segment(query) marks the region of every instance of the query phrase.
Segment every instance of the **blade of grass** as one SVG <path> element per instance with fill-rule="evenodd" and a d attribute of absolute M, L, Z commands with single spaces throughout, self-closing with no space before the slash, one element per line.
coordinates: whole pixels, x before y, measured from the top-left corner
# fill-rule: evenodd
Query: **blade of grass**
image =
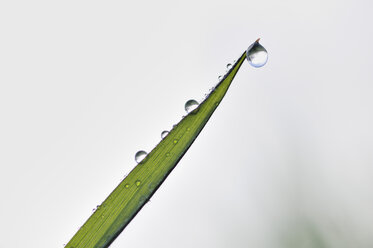
<path fill-rule="evenodd" d="M 89 248 L 93 247 L 98 248 L 108 247 L 135 216 L 157 190 L 186 152 L 197 137 L 223 98 L 236 74 L 246 57 L 246 53 L 243 54 L 224 77 L 223 79 L 210 94 L 198 107 L 179 122 L 170 132 L 148 155 L 144 160 L 140 162 L 97 209 L 73 237 L 65 247 L 70 248 Z"/>

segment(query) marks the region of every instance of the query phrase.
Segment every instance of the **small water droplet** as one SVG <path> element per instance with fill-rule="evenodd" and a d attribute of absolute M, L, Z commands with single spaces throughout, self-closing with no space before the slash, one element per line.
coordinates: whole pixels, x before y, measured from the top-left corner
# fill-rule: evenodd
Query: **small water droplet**
<path fill-rule="evenodd" d="M 130 185 L 128 183 L 124 185 L 125 188 L 129 188 Z"/>
<path fill-rule="evenodd" d="M 170 153 L 168 151 L 166 154 L 166 157 L 169 157 L 170 155 Z"/>
<path fill-rule="evenodd" d="M 189 113 L 196 109 L 198 107 L 199 103 L 195 100 L 191 99 L 192 100 L 188 100 L 185 104 L 185 109 L 187 113 Z"/>
<path fill-rule="evenodd" d="M 192 129 L 189 127 L 186 129 L 187 131 L 188 132 Z"/>
<path fill-rule="evenodd" d="M 176 140 L 175 138 L 173 141 L 174 144 L 177 144 L 178 142 L 177 138 Z"/>
<path fill-rule="evenodd" d="M 140 186 L 141 182 L 140 180 L 136 180 L 135 184 L 137 185 L 135 186 Z"/>
<path fill-rule="evenodd" d="M 135 155 L 135 160 L 138 164 L 139 163 L 147 156 L 147 153 L 145 151 L 142 150 L 138 151 Z"/>
<path fill-rule="evenodd" d="M 161 133 L 161 138 L 164 139 L 169 133 L 169 131 L 166 131 L 166 130 Z"/>
<path fill-rule="evenodd" d="M 232 64 L 230 63 L 229 62 L 226 66 L 229 71 L 232 67 Z"/>
<path fill-rule="evenodd" d="M 256 68 L 264 66 L 267 62 L 268 58 L 268 54 L 266 49 L 260 44 L 259 43 L 259 39 L 249 46 L 246 52 L 246 57 L 251 66 L 256 67 Z"/>
<path fill-rule="evenodd" d="M 218 79 L 219 81 L 224 77 L 222 75 L 219 75 Z"/>

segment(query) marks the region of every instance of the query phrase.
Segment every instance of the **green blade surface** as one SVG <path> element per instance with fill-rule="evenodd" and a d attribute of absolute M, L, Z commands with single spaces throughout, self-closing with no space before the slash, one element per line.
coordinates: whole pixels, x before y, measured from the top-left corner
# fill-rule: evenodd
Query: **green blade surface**
<path fill-rule="evenodd" d="M 73 237 L 65 247 L 70 248 L 99 248 L 108 247 L 135 216 L 151 197 L 177 164 L 189 148 L 203 128 L 223 98 L 236 74 L 246 57 L 246 53 L 243 54 L 224 77 L 223 79 L 203 102 L 193 111 L 183 118 L 157 146 L 148 154 L 146 158 L 133 169 L 129 174 L 113 191 L 97 209 Z"/>

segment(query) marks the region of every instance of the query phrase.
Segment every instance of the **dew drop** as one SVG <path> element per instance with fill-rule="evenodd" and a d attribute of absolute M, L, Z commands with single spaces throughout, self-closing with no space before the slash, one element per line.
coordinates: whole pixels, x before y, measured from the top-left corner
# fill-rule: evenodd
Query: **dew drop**
<path fill-rule="evenodd" d="M 166 131 L 166 130 L 161 133 L 161 138 L 164 139 L 169 133 L 169 131 Z"/>
<path fill-rule="evenodd" d="M 139 163 L 147 156 L 147 153 L 145 151 L 142 150 L 138 151 L 135 155 L 135 160 L 138 164 Z"/>
<path fill-rule="evenodd" d="M 218 78 L 219 82 L 223 77 L 221 74 Z"/>
<path fill-rule="evenodd" d="M 187 113 L 189 113 L 196 109 L 198 107 L 199 103 L 195 100 L 191 99 L 192 100 L 188 100 L 185 104 L 185 109 Z"/>
<path fill-rule="evenodd" d="M 124 185 L 125 188 L 129 188 L 130 185 L 128 183 Z"/>
<path fill-rule="evenodd" d="M 226 66 L 229 71 L 232 67 L 232 64 L 230 63 L 229 62 Z"/>
<path fill-rule="evenodd" d="M 141 182 L 140 180 L 136 180 L 135 184 L 137 185 L 135 186 L 140 186 Z"/>
<path fill-rule="evenodd" d="M 176 140 L 175 138 L 173 141 L 174 144 L 177 144 L 178 142 L 177 138 Z"/>
<path fill-rule="evenodd" d="M 246 57 L 251 66 L 256 67 L 256 68 L 264 66 L 267 62 L 268 58 L 268 54 L 267 51 L 259 42 L 260 39 L 259 39 L 249 46 L 246 52 Z"/>
<path fill-rule="evenodd" d="M 189 127 L 185 130 L 188 132 L 192 129 Z"/>
<path fill-rule="evenodd" d="M 169 157 L 170 155 L 170 153 L 168 151 L 166 154 L 166 157 Z"/>

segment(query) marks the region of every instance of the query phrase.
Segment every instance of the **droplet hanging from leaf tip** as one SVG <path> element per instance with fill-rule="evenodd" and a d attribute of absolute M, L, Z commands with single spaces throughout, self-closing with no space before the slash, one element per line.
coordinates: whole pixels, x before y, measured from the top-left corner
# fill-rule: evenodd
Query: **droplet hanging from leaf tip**
<path fill-rule="evenodd" d="M 254 43 L 249 46 L 246 52 L 246 57 L 250 65 L 257 68 L 260 67 L 264 66 L 267 62 L 268 58 L 268 54 L 267 51 L 259 42 L 260 39 L 257 39 Z"/>

